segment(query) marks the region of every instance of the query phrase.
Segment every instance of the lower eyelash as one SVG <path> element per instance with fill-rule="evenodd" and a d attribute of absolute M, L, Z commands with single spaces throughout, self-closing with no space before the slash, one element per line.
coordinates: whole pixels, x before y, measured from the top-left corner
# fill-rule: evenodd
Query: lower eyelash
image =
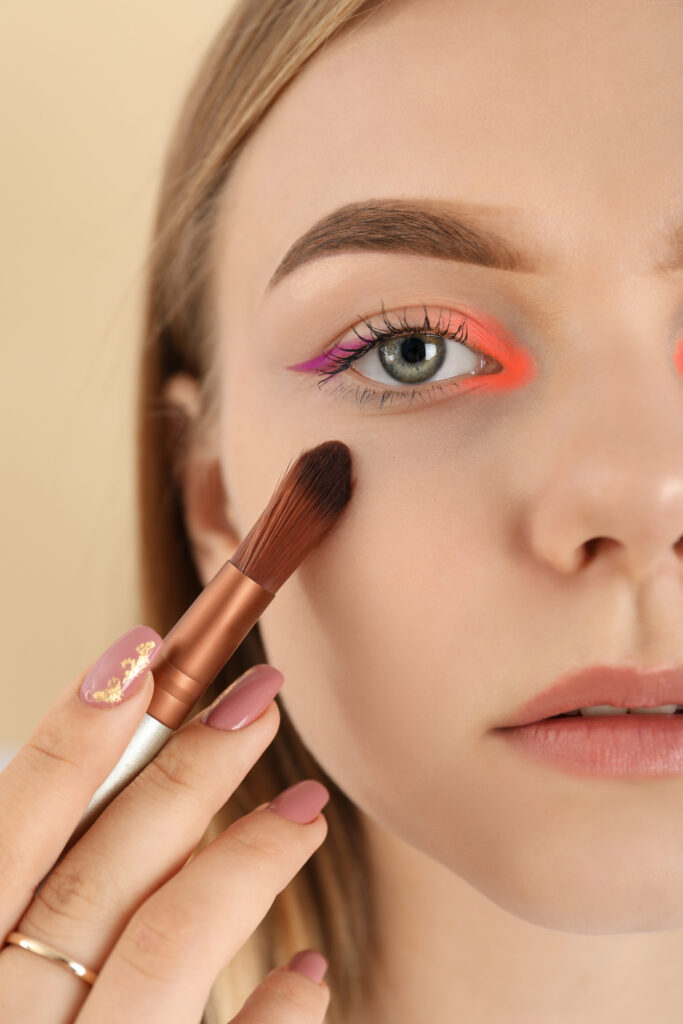
<path fill-rule="evenodd" d="M 405 390 L 398 388 L 386 389 L 382 392 L 378 407 L 382 408 L 388 399 L 390 406 L 396 400 L 404 400 L 411 403 L 419 399 L 426 401 L 431 401 L 430 392 L 444 392 L 454 388 L 458 388 L 459 384 L 452 382 L 446 388 L 438 382 L 434 382 L 419 389 Z M 340 380 L 335 391 L 343 395 L 353 391 L 355 400 L 362 406 L 374 400 L 380 392 L 375 389 L 358 384 L 348 385 Z M 325 382 L 319 382 L 319 386 Z"/>

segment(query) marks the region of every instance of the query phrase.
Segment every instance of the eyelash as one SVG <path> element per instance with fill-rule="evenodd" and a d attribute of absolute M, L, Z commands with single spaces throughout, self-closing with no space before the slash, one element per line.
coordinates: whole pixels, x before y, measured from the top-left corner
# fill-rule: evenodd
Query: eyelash
<path fill-rule="evenodd" d="M 345 349 L 339 345 L 326 358 L 326 367 L 315 371 L 322 379 L 317 382 L 319 388 L 350 367 L 354 362 L 379 345 L 386 341 L 412 334 L 427 334 L 441 337 L 467 344 L 468 336 L 466 319 L 462 319 L 455 330 L 449 328 L 447 324 L 441 325 L 441 316 L 435 326 L 431 324 L 427 310 L 424 306 L 424 322 L 420 325 L 408 322 L 405 316 L 399 318 L 399 326 L 391 323 L 387 316 L 382 302 L 382 317 L 385 327 L 377 328 L 364 319 L 359 320 L 372 335 L 371 339 L 362 337 L 354 327 L 353 332 L 362 344 L 353 350 Z M 412 402 L 419 398 L 431 401 L 433 392 L 461 387 L 452 379 L 444 382 L 437 381 L 417 389 L 403 389 L 399 387 L 385 389 L 379 404 L 381 408 L 387 399 L 397 397 Z M 360 385 L 355 385 L 355 398 L 361 405 L 377 396 L 379 389 L 368 387 L 361 389 Z M 487 354 L 470 345 L 472 351 L 490 360 Z M 346 355 L 340 355 L 339 351 L 350 353 Z M 340 389 L 346 390 L 340 381 Z"/>

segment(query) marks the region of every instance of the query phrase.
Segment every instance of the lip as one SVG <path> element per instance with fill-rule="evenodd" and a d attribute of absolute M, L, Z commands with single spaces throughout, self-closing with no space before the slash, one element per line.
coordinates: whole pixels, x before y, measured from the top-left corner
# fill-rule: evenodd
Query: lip
<path fill-rule="evenodd" d="M 683 705 L 683 665 L 674 667 L 643 670 L 627 667 L 597 665 L 563 676 L 549 688 L 523 703 L 499 729 L 513 728 L 533 723 L 584 707 L 608 704 L 616 707 L 639 708 L 671 704 Z"/>

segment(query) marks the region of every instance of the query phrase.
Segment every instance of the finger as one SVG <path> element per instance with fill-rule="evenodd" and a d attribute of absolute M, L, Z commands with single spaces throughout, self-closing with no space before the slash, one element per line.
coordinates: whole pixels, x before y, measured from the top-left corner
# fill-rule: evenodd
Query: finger
<path fill-rule="evenodd" d="M 18 930 L 67 953 L 70 957 L 98 972 L 134 910 L 153 892 L 181 868 L 202 837 L 210 821 L 275 736 L 281 719 L 273 698 L 285 679 L 272 665 L 256 666 L 233 683 L 209 711 L 211 724 L 203 722 L 201 713 L 171 736 L 160 752 L 113 802 L 50 874 L 18 925 Z M 52 1004 L 62 1002 L 65 983 L 83 1000 L 83 984 L 78 978 L 57 976 L 53 965 L 34 957 L 30 967 L 24 964 L 23 998 L 29 999 L 37 1024 L 42 1011 L 51 1022 Z M 0 955 L 0 988 L 3 977 L 4 950 Z M 241 727 L 230 731 L 236 721 Z"/>
<path fill-rule="evenodd" d="M 147 671 L 164 643 L 160 635 L 145 625 L 132 628 L 111 645 L 98 660 L 71 683 L 43 717 L 24 746 L 0 775 L 0 937 L 4 937 L 13 927 L 32 896 L 33 891 L 60 854 L 96 790 L 122 754 L 149 704 L 153 691 L 152 675 Z M 78 697 L 82 683 L 88 689 L 90 704 Z M 111 680 L 118 680 L 118 685 L 106 686 Z"/>
<path fill-rule="evenodd" d="M 238 820 L 216 838 L 136 911 L 113 949 L 79 1017 L 78 1024 L 101 1024 L 101 1020 L 144 1020 L 146 1024 L 186 1024 L 201 1017 L 211 987 L 220 969 L 235 955 L 265 915 L 276 897 L 324 840 L 328 824 L 319 811 L 329 798 L 326 788 L 314 780 L 304 780 L 280 794 L 269 808 L 258 809 Z"/>
<path fill-rule="evenodd" d="M 286 967 L 281 967 L 269 973 L 249 997 L 242 1008 L 229 1024 L 262 1024 L 266 1021 L 270 1024 L 322 1024 L 330 999 L 330 989 L 322 982 L 327 966 L 325 958 L 315 951 L 307 950 L 295 955 Z"/>

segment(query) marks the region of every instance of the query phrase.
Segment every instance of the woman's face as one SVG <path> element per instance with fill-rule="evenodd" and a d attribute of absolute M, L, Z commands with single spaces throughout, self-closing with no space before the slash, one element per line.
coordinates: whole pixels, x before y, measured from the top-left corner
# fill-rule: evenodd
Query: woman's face
<path fill-rule="evenodd" d="M 683 887 L 683 781 L 579 777 L 521 755 L 494 732 L 525 701 L 566 672 L 597 664 L 652 665 L 679 661 L 683 652 L 683 589 L 679 538 L 683 532 L 683 383 L 676 354 L 683 345 L 682 232 L 672 227 L 681 206 L 683 150 L 682 6 L 601 2 L 590 4 L 396 1 L 316 54 L 281 95 L 245 145 L 225 190 L 214 259 L 221 374 L 220 463 L 227 490 L 227 512 L 240 537 L 252 527 L 284 470 L 303 450 L 330 439 L 345 441 L 352 453 L 356 490 L 338 525 L 282 588 L 260 622 L 268 658 L 286 675 L 282 699 L 304 741 L 325 770 L 371 820 L 460 876 L 506 910 L 533 922 L 570 931 L 634 931 L 683 926 L 683 909 L 670 898 Z M 428 211 L 429 227 L 404 207 L 384 229 L 336 219 L 338 241 L 267 286 L 285 254 L 317 222 L 346 204 L 375 202 L 384 214 L 408 200 Z M 338 342 L 347 346 L 383 326 L 382 310 L 392 325 L 413 327 L 413 347 L 387 343 L 323 382 L 314 361 Z M 436 230 L 434 217 L 448 215 L 496 237 L 503 248 L 494 266 L 454 223 Z M 465 319 L 469 341 L 498 356 L 498 380 L 454 334 Z M 453 336 L 434 338 L 437 323 Z M 426 312 L 433 337 L 421 330 Z"/>

